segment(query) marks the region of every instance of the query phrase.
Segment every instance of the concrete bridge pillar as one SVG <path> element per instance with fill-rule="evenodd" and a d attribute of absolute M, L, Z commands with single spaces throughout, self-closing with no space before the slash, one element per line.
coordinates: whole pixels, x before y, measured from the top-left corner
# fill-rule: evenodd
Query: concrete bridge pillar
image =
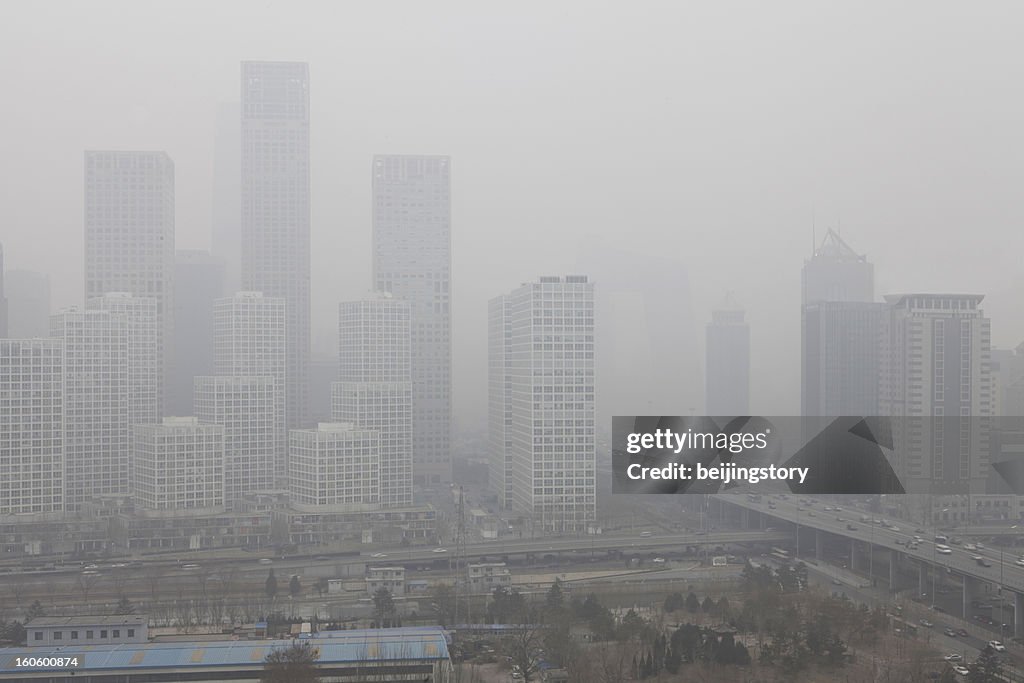
<path fill-rule="evenodd" d="M 1015 637 L 1020 637 L 1024 636 L 1024 594 L 1014 592 L 1014 631 Z"/>
<path fill-rule="evenodd" d="M 889 563 L 889 581 L 890 591 L 896 592 L 898 588 L 897 584 L 898 576 L 898 569 L 900 553 L 895 550 L 890 550 Z"/>
<path fill-rule="evenodd" d="M 983 582 L 968 576 L 964 575 L 962 580 L 963 582 L 963 600 L 962 605 L 963 607 L 962 618 L 966 620 L 969 618 L 971 604 L 978 596 L 982 592 Z"/>

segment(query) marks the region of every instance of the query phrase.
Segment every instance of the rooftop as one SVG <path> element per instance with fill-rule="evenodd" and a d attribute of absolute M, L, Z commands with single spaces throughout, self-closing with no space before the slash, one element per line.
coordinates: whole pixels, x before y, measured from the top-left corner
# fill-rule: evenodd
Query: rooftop
<path fill-rule="evenodd" d="M 85 616 L 43 616 L 37 617 L 27 624 L 25 628 L 58 627 L 113 626 L 118 625 L 142 625 L 147 623 L 147 617 L 143 615 L 87 615 Z"/>
<path fill-rule="evenodd" d="M 207 669 L 217 667 L 250 669 L 262 666 L 262 662 L 271 651 L 293 645 L 292 640 L 257 640 L 253 641 L 182 642 L 83 646 L 64 646 L 58 651 L 62 657 L 82 655 L 81 670 L 92 671 L 172 668 L 185 672 L 191 669 Z M 439 628 L 396 628 L 334 632 L 322 635 L 300 636 L 302 640 L 310 642 L 319 652 L 319 664 L 326 665 L 363 661 L 421 660 L 447 660 L 449 655 L 443 630 Z M 0 648 L 0 678 L 24 672 L 14 667 L 15 657 L 39 656 L 38 649 L 27 647 Z M 48 650 L 48 656 L 57 653 Z"/>

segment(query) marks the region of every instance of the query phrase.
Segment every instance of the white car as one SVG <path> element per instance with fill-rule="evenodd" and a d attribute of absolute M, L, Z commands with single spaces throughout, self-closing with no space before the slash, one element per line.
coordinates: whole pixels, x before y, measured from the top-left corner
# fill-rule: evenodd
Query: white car
<path fill-rule="evenodd" d="M 970 672 L 967 668 L 961 665 L 956 665 L 952 667 L 954 671 L 958 674 L 962 676 L 968 676 Z"/>
<path fill-rule="evenodd" d="M 948 662 L 958 662 L 962 661 L 962 656 L 957 653 L 953 653 L 945 656 L 944 659 Z"/>
<path fill-rule="evenodd" d="M 977 546 L 973 544 L 966 544 L 965 546 L 964 544 L 964 549 L 970 551 L 974 551 L 979 550 Z"/>
<path fill-rule="evenodd" d="M 435 548 L 431 551 L 434 553 L 443 553 L 447 552 L 447 548 L 438 547 L 440 548 Z"/>
<path fill-rule="evenodd" d="M 1024 566 L 1024 557 L 1020 558 L 1018 558 L 1015 562 L 1016 565 L 1020 566 Z"/>
<path fill-rule="evenodd" d="M 387 557 L 387 554 L 379 552 L 375 553 L 374 553 L 370 556 L 373 558 L 383 558 Z"/>
<path fill-rule="evenodd" d="M 940 554 L 952 554 L 952 549 L 947 546 L 939 544 L 935 546 L 936 552 Z"/>
<path fill-rule="evenodd" d="M 993 641 L 988 641 L 988 646 L 997 652 L 1004 652 L 1006 649 L 1004 645 L 1000 641 L 996 640 L 991 640 Z"/>
<path fill-rule="evenodd" d="M 273 560 L 269 558 L 262 558 L 258 560 L 258 564 L 268 565 L 273 563 Z"/>

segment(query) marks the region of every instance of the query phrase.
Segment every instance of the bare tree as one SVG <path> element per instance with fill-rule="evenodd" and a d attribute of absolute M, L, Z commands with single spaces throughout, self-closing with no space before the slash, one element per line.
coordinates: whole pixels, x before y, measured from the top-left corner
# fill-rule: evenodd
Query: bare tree
<path fill-rule="evenodd" d="M 89 595 L 92 590 L 99 582 L 101 578 L 100 574 L 92 572 L 82 572 L 76 578 L 76 584 L 85 602 L 89 602 Z"/>
<path fill-rule="evenodd" d="M 504 642 L 504 650 L 507 656 L 511 658 L 512 664 L 517 667 L 523 678 L 523 683 L 530 683 L 538 672 L 544 641 L 544 629 L 538 626 L 524 624 L 522 628 L 512 633 Z"/>

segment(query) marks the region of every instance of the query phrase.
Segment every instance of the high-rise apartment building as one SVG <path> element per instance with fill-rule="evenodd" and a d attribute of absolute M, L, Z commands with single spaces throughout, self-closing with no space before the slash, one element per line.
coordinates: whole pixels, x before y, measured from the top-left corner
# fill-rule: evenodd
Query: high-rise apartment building
<path fill-rule="evenodd" d="M 512 417 L 511 391 L 512 387 L 510 347 L 512 331 L 507 299 L 503 294 L 489 300 L 488 309 L 488 479 L 490 489 L 498 496 L 500 507 L 505 508 L 509 497 L 506 455 L 511 445 L 508 430 Z"/>
<path fill-rule="evenodd" d="M 239 101 L 220 103 L 217 107 L 213 145 L 213 169 L 211 207 L 211 253 L 223 266 L 223 292 L 234 292 L 242 289 L 241 268 L 242 235 L 241 226 L 241 106 Z"/>
<path fill-rule="evenodd" d="M 134 469 L 132 479 L 132 493 L 134 501 L 147 510 L 187 510 L 197 512 L 221 511 L 224 505 L 224 427 L 214 424 L 202 424 L 194 417 L 168 417 L 158 424 L 136 425 L 133 430 Z"/>
<path fill-rule="evenodd" d="M 310 355 L 310 222 L 309 73 L 305 62 L 242 62 L 241 77 L 241 183 L 242 287 L 285 300 L 287 347 L 286 421 L 289 428 L 303 427 L 308 411 L 308 366 Z"/>
<path fill-rule="evenodd" d="M 195 414 L 200 424 L 220 425 L 224 431 L 224 455 L 225 505 L 231 508 L 247 494 L 272 489 L 275 484 L 275 467 L 278 421 L 276 416 L 275 381 L 271 376 L 239 377 L 198 376 L 194 378 L 194 396 Z"/>
<path fill-rule="evenodd" d="M 594 355 L 594 285 L 584 276 L 542 277 L 538 282 L 525 284 L 506 296 L 510 333 L 506 348 L 511 416 L 506 428 L 505 474 L 509 508 L 530 515 L 535 527 L 555 531 L 581 530 L 596 518 Z M 504 383 L 494 383 L 497 389 L 504 393 Z"/>
<path fill-rule="evenodd" d="M 288 372 L 286 302 L 283 298 L 267 297 L 258 292 L 239 292 L 232 297 L 219 299 L 214 302 L 214 368 L 216 376 L 229 377 L 270 377 L 273 382 L 275 425 L 275 479 L 283 482 L 287 476 L 286 412 L 287 402 L 286 392 Z"/>
<path fill-rule="evenodd" d="M 108 311 L 123 317 L 127 321 L 128 339 L 129 425 L 152 424 L 160 420 L 159 407 L 160 403 L 159 390 L 161 383 L 159 362 L 160 332 L 156 299 L 136 297 L 124 292 L 109 292 L 87 301 L 87 308 Z"/>
<path fill-rule="evenodd" d="M 383 507 L 403 507 L 413 504 L 411 338 L 409 302 L 382 293 L 373 299 L 340 303 L 339 308 L 339 381 L 332 386 L 332 419 L 336 422 L 346 422 L 377 432 L 380 438 L 379 452 L 381 485 L 380 500 Z"/>
<path fill-rule="evenodd" d="M 883 343 L 880 403 L 880 414 L 893 417 L 894 439 L 908 493 L 958 494 L 983 493 L 989 472 L 989 436 L 993 405 L 990 322 L 980 307 L 981 295 L 916 293 L 885 296 L 890 312 Z M 961 509 L 955 517 L 967 521 L 967 509 Z"/>
<path fill-rule="evenodd" d="M 379 432 L 358 428 L 351 423 L 320 423 L 316 429 L 291 430 L 289 435 L 290 457 L 289 484 L 292 506 L 299 510 L 308 509 L 358 510 L 379 508 L 381 487 L 379 450 L 380 440 Z"/>
<path fill-rule="evenodd" d="M 0 462 L 0 515 L 61 512 L 64 508 L 63 392 L 62 345 L 58 339 L 0 339 Z"/>
<path fill-rule="evenodd" d="M 13 269 L 5 273 L 5 291 L 8 307 L 8 334 L 9 338 L 28 339 L 39 337 L 48 337 L 50 333 L 50 281 L 47 275 L 33 271 Z"/>
<path fill-rule="evenodd" d="M 71 308 L 55 314 L 51 319 L 52 336 L 63 343 L 65 509 L 74 512 L 95 495 L 127 495 L 129 490 L 130 446 L 130 342 L 129 321 L 126 316 L 107 310 L 82 310 Z"/>
<path fill-rule="evenodd" d="M 85 290 L 87 299 L 100 297 L 109 292 L 128 292 L 134 297 L 155 299 L 159 329 L 157 357 L 160 381 L 157 391 L 158 414 L 162 414 L 164 393 L 171 370 L 167 351 L 172 339 L 174 300 L 175 187 L 174 164 L 164 151 L 86 151 L 85 156 Z"/>
<path fill-rule="evenodd" d="M 408 301 L 411 309 L 412 389 L 413 411 L 413 471 L 415 485 L 434 486 L 452 481 L 450 422 L 451 418 L 451 310 L 450 158 L 445 156 L 378 155 L 374 157 L 372 170 L 373 272 L 375 289 Z"/>
<path fill-rule="evenodd" d="M 174 415 L 193 415 L 193 383 L 194 377 L 214 374 L 213 308 L 214 301 L 224 296 L 225 267 L 223 262 L 206 251 L 196 250 L 177 250 L 175 265 L 175 326 L 173 346 L 173 364 L 175 371 L 168 389 L 168 412 Z"/>
<path fill-rule="evenodd" d="M 712 320 L 706 329 L 706 358 L 705 413 L 712 416 L 744 416 L 749 414 L 750 354 L 750 332 L 743 310 L 728 298 L 724 304 L 712 312 Z"/>

